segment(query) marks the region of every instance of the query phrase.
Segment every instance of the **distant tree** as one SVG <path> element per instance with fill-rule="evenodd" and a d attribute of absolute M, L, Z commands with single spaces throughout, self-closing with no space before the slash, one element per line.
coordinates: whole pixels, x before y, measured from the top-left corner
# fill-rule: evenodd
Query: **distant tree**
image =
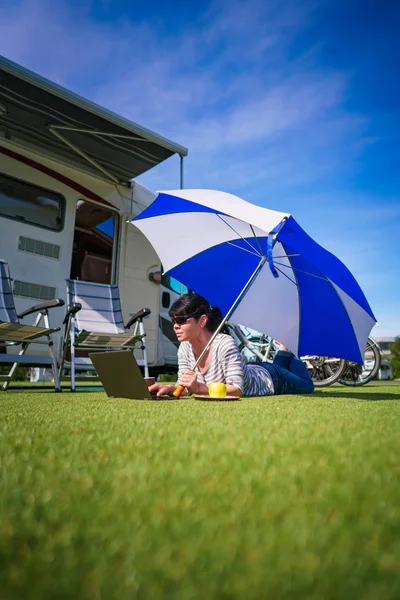
<path fill-rule="evenodd" d="M 400 378 L 400 336 L 399 336 L 395 338 L 395 341 L 390 350 L 391 350 L 392 358 L 391 362 L 393 374 L 394 379 L 395 378 Z"/>

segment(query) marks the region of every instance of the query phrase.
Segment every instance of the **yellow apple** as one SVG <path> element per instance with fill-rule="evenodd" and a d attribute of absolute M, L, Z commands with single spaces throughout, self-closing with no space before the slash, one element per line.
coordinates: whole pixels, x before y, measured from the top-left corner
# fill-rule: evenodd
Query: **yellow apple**
<path fill-rule="evenodd" d="M 208 392 L 210 397 L 219 398 L 223 398 L 225 397 L 227 393 L 227 389 L 225 384 L 220 382 L 212 382 L 208 387 Z"/>

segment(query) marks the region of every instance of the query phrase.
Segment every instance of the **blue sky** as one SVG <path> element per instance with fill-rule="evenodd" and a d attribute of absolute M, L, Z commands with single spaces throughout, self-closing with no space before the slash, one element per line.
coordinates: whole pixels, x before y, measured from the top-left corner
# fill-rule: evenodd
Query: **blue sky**
<path fill-rule="evenodd" d="M 375 336 L 400 335 L 400 170 L 399 165 L 400 103 L 400 72 L 398 32 L 400 5 L 395 2 L 360 1 L 265 0 L 190 2 L 98 1 L 3 0 L 0 27 L 0 53 L 15 61 L 189 148 L 189 155 L 185 161 L 185 187 L 208 187 L 232 192 L 252 202 L 290 213 L 315 240 L 340 257 L 358 279 L 380 324 L 373 332 Z M 179 163 L 176 156 L 139 179 L 152 190 L 179 187 Z"/>

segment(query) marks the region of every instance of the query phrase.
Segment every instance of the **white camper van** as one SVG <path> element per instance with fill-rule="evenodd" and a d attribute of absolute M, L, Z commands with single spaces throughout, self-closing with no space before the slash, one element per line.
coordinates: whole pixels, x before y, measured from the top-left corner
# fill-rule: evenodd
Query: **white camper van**
<path fill-rule="evenodd" d="M 155 134 L 68 91 L 0 56 L 0 258 L 9 262 L 17 311 L 21 311 L 40 301 L 56 298 L 66 299 L 66 278 L 119 285 L 124 319 L 144 307 L 151 308 L 151 315 L 145 319 L 145 327 L 149 367 L 154 372 L 164 370 L 164 366 L 177 363 L 174 343 L 164 339 L 160 327 L 160 286 L 151 275 L 160 270 L 160 262 L 152 247 L 138 230 L 127 221 L 142 211 L 155 197 L 150 191 L 131 180 L 175 154 L 181 156 L 181 184 L 183 159 L 188 150 Z M 52 326 L 61 326 L 65 313 L 64 307 L 52 309 L 50 316 Z M 55 339 L 60 353 L 61 334 Z M 35 351 L 40 354 L 41 348 L 37 345 Z"/>

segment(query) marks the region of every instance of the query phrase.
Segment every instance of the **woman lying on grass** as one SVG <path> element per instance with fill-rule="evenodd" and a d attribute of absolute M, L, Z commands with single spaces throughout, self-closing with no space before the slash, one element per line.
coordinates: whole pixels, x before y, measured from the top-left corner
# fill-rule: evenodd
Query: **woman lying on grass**
<path fill-rule="evenodd" d="M 273 363 L 258 363 L 246 364 L 243 359 L 232 337 L 223 333 L 218 333 L 213 342 L 201 361 L 196 372 L 192 370 L 198 358 L 223 319 L 221 311 L 217 307 L 213 307 L 199 294 L 188 294 L 181 297 L 174 303 L 169 311 L 176 335 L 180 343 L 178 354 L 179 371 L 178 382 L 187 389 L 183 393 L 204 395 L 208 394 L 208 385 L 214 382 L 226 383 L 227 395 L 239 397 L 244 396 L 260 396 L 278 394 L 302 394 L 314 392 L 314 385 L 304 364 L 287 349 L 281 350 L 276 354 Z M 178 385 L 156 383 L 149 387 L 150 392 L 159 396 L 167 394 L 172 395 Z"/>

